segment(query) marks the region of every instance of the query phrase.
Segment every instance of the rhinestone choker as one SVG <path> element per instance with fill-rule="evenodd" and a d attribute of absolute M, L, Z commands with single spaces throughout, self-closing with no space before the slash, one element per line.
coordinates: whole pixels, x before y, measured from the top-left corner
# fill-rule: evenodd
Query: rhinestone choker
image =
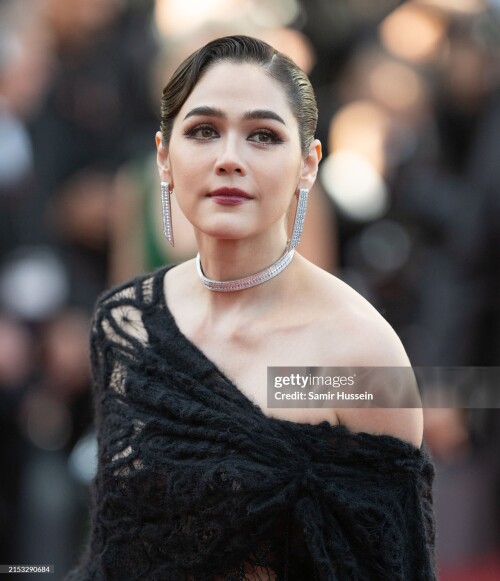
<path fill-rule="evenodd" d="M 290 263 L 294 255 L 294 248 L 289 250 L 287 249 L 277 261 L 258 273 L 237 279 L 225 281 L 218 281 L 207 278 L 203 272 L 199 252 L 196 257 L 196 265 L 198 273 L 205 287 L 212 291 L 229 292 L 243 290 L 257 285 L 267 281 L 273 278 L 286 268 Z"/>

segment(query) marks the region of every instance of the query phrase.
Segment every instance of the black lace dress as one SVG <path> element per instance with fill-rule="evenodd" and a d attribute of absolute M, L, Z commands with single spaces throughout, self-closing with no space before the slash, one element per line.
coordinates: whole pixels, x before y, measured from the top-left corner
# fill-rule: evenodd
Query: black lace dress
<path fill-rule="evenodd" d="M 432 508 L 433 467 L 427 452 L 393 437 L 350 432 L 345 428 L 324 422 L 314 425 L 271 418 L 250 401 L 202 352 L 181 333 L 166 305 L 162 286 L 166 267 L 107 292 L 98 302 L 91 339 L 99 455 L 98 470 L 92 489 L 91 534 L 80 564 L 66 579 L 71 580 L 103 580 L 228 581 L 232 580 L 315 581 L 425 581 L 434 580 L 434 524 Z"/>

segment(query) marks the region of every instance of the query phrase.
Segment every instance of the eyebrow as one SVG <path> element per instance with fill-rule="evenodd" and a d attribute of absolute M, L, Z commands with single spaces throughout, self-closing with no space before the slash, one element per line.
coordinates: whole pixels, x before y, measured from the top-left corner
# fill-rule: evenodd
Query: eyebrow
<path fill-rule="evenodd" d="M 285 121 L 276 113 L 270 110 L 262 109 L 246 111 L 242 117 L 243 120 L 264 119 L 269 119 L 277 121 L 286 126 Z M 195 116 L 207 116 L 221 118 L 226 118 L 225 114 L 221 109 L 208 106 L 200 106 L 194 108 L 188 112 L 184 119 L 185 120 L 190 117 Z"/>

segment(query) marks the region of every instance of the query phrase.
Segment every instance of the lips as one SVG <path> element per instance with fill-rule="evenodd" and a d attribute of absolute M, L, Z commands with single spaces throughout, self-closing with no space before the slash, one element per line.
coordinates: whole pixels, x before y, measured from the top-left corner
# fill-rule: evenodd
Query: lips
<path fill-rule="evenodd" d="M 237 205 L 242 204 L 253 198 L 252 196 L 244 191 L 237 188 L 230 188 L 226 187 L 224 188 L 220 188 L 209 193 L 208 196 L 216 203 L 222 205 Z"/>
<path fill-rule="evenodd" d="M 208 194 L 209 197 L 224 197 L 252 199 L 252 196 L 244 191 L 238 188 L 234 188 L 224 187 L 213 191 Z"/>

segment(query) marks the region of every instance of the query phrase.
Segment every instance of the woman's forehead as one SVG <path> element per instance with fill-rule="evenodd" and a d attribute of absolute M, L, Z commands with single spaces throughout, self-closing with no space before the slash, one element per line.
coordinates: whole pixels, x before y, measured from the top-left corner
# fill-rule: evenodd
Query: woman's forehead
<path fill-rule="evenodd" d="M 210 67 L 201 77 L 186 100 L 179 113 L 182 119 L 191 109 L 202 106 L 206 106 L 234 112 L 260 109 L 273 110 L 281 117 L 290 123 L 294 117 L 287 99 L 285 88 L 277 81 L 270 76 L 263 67 L 256 64 L 246 63 L 220 62 Z"/>

